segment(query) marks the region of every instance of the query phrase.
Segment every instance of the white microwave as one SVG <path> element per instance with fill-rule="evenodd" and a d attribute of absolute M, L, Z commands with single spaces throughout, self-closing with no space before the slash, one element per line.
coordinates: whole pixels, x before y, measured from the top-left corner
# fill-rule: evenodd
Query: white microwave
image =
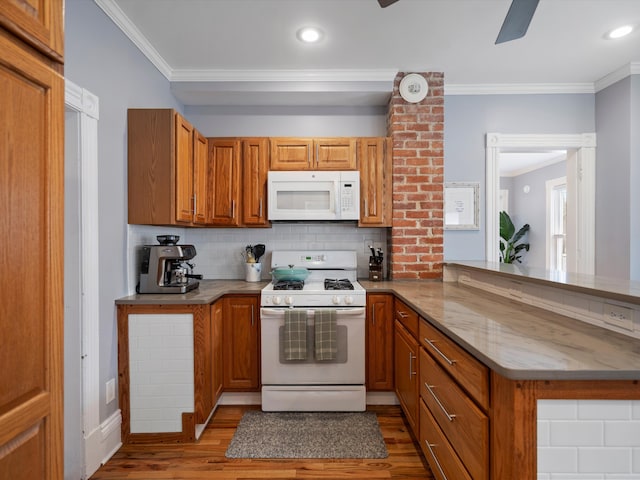
<path fill-rule="evenodd" d="M 360 192 L 359 171 L 268 171 L 268 220 L 275 221 L 350 220 L 359 220 Z"/>

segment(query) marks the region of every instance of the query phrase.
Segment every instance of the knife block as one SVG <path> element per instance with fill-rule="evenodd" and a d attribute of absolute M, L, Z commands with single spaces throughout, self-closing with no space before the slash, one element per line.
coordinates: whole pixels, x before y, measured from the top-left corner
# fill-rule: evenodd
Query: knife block
<path fill-rule="evenodd" d="M 371 263 L 370 261 L 369 266 L 369 280 L 372 281 L 382 281 L 383 279 L 383 275 L 382 264 L 380 263 Z"/>

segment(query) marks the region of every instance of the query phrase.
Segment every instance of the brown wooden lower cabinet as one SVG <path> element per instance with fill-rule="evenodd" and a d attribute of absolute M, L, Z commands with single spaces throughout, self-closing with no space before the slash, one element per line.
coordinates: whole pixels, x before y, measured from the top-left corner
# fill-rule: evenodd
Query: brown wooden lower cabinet
<path fill-rule="evenodd" d="M 418 418 L 418 347 L 418 343 L 412 335 L 397 321 L 395 323 L 395 339 L 394 343 L 395 353 L 395 390 L 408 422 L 414 433 L 417 432 Z"/>
<path fill-rule="evenodd" d="M 260 339 L 259 318 L 259 297 L 255 295 L 236 295 L 224 298 L 223 331 L 224 338 L 223 351 L 223 389 L 231 391 L 257 391 L 260 386 L 260 354 L 259 343 Z"/>
<path fill-rule="evenodd" d="M 393 348 L 394 340 L 393 295 L 389 294 L 367 294 L 366 330 L 366 388 L 370 391 L 393 391 L 394 387 L 394 352 Z"/>

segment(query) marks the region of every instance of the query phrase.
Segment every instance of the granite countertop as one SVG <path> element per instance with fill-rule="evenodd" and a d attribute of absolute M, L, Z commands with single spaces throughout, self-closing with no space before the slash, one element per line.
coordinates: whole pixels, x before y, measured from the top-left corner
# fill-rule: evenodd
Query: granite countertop
<path fill-rule="evenodd" d="M 182 294 L 137 294 L 119 298 L 114 302 L 118 305 L 171 305 L 180 304 L 184 305 L 195 304 L 211 304 L 224 295 L 231 294 L 259 294 L 262 288 L 268 285 L 269 281 L 255 282 L 247 282 L 243 280 L 200 280 L 199 287 L 192 291 Z"/>
<path fill-rule="evenodd" d="M 640 380 L 640 340 L 541 309 L 512 301 L 468 287 L 436 281 L 399 281 L 373 282 L 362 280 L 363 285 L 369 293 L 382 292 L 394 293 L 423 317 L 493 370 L 507 378 L 523 380 Z"/>
<path fill-rule="evenodd" d="M 468 287 L 436 280 L 404 280 L 377 282 L 361 279 L 361 283 L 368 293 L 391 293 L 396 295 L 428 321 L 493 370 L 507 378 L 518 380 L 640 380 L 640 340 L 534 307 L 512 301 Z M 185 294 L 156 294 L 132 295 L 115 300 L 117 305 L 136 305 L 209 304 L 226 294 L 258 294 L 268 281 L 251 283 L 240 280 L 201 280 L 199 289 Z"/>

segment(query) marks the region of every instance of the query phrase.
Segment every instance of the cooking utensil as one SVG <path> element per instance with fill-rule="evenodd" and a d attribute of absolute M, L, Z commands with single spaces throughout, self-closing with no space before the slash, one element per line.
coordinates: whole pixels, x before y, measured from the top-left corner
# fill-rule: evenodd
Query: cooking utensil
<path fill-rule="evenodd" d="M 270 272 L 272 276 L 274 281 L 286 280 L 287 281 L 304 281 L 308 277 L 310 273 L 307 268 L 303 267 L 295 267 L 294 265 L 290 265 L 287 267 L 277 267 Z"/>
<path fill-rule="evenodd" d="M 253 250 L 253 246 L 249 245 L 248 244 L 245 248 L 245 253 L 246 257 L 245 259 L 246 263 L 256 263 L 256 262 Z"/>
<path fill-rule="evenodd" d="M 253 246 L 253 254 L 256 262 L 259 262 L 259 259 L 264 255 L 266 248 L 264 244 L 257 244 Z"/>
<path fill-rule="evenodd" d="M 180 238 L 180 236 L 176 235 L 159 235 L 156 237 L 158 242 L 162 245 L 172 245 L 177 244 Z"/>

